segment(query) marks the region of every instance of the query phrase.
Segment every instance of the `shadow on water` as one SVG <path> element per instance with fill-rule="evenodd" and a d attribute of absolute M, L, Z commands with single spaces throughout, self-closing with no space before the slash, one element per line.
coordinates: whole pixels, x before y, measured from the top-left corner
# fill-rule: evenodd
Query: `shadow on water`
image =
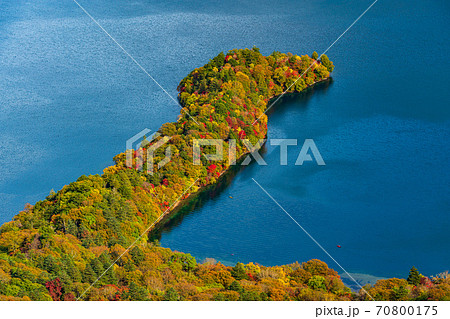
<path fill-rule="evenodd" d="M 300 106 L 305 107 L 311 98 L 319 94 L 323 95 L 331 87 L 334 79 L 330 78 L 322 82 L 318 83 L 311 87 L 310 87 L 299 93 L 289 93 L 284 95 L 274 104 L 270 108 L 266 113 L 270 117 L 274 112 L 281 113 L 285 111 L 294 105 L 296 107 Z M 278 97 L 275 97 L 268 102 L 269 107 Z"/>
<path fill-rule="evenodd" d="M 234 178 L 240 171 L 253 166 L 255 161 L 251 161 L 246 167 L 240 164 L 243 160 L 242 158 L 236 165 L 232 166 L 221 176 L 216 184 L 207 187 L 192 195 L 186 199 L 180 202 L 180 204 L 165 218 L 162 221 L 149 235 L 149 240 L 152 241 L 161 239 L 162 233 L 170 232 L 171 229 L 181 224 L 185 216 L 199 212 L 201 208 L 205 205 L 207 201 L 215 199 L 224 191 L 225 191 L 232 182 Z M 263 156 L 266 152 L 266 147 L 264 144 L 259 153 Z"/>
<path fill-rule="evenodd" d="M 245 159 L 245 155 L 236 165 L 229 168 L 228 171 L 221 176 L 216 184 L 207 187 L 192 195 L 186 199 L 180 202 L 178 206 L 154 228 L 149 235 L 149 241 L 161 240 L 163 233 L 170 233 L 171 230 L 181 224 L 185 216 L 200 212 L 201 208 L 205 205 L 207 201 L 215 199 L 229 187 L 237 174 L 245 170 L 246 174 L 251 174 L 257 168 L 253 159 L 247 167 L 239 164 Z M 290 107 L 294 104 L 298 106 L 300 104 L 306 107 L 308 100 L 315 94 L 319 92 L 324 93 L 332 83 L 331 77 L 329 80 L 319 83 L 299 93 L 283 95 L 271 108 L 267 113 L 269 117 L 275 110 L 278 112 Z M 259 152 L 263 158 L 267 151 L 265 143 Z M 270 100 L 268 106 L 275 99 Z"/>

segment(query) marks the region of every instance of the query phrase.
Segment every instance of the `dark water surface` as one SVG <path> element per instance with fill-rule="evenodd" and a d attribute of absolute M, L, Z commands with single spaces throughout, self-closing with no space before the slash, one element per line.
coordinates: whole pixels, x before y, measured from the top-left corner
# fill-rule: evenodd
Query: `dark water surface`
<path fill-rule="evenodd" d="M 444 1 L 384 1 L 380 0 L 328 53 L 336 66 L 332 82 L 300 95 L 283 98 L 270 113 L 269 138 L 313 138 L 327 165 L 322 167 L 309 163 L 302 166 L 293 165 L 301 146 L 289 148 L 288 166 L 279 166 L 279 148 L 268 144 L 264 156 L 268 166 L 251 165 L 242 169 L 221 188 L 203 197 L 210 197 L 167 225 L 160 234 L 163 246 L 190 253 L 199 259 L 210 257 L 228 263 L 252 261 L 272 265 L 318 258 L 338 268 L 251 180 L 256 180 L 350 272 L 382 276 L 405 276 L 412 264 L 428 275 L 450 269 L 450 199 L 449 195 L 450 173 L 449 40 L 450 5 Z M 124 150 L 126 140 L 144 128 L 155 130 L 163 123 L 175 120 L 180 110 L 71 0 L 17 1 L 0 2 L 0 223 L 10 220 L 25 204 L 44 198 L 52 188 L 56 190 L 83 174 L 99 173 L 111 163 L 114 155 Z M 192 69 L 202 65 L 219 52 L 234 48 L 258 46 L 263 54 L 270 54 L 273 50 L 303 54 L 324 50 L 370 5 L 370 1 L 236 1 L 136 1 L 80 1 L 82 5 L 175 97 L 177 84 Z"/>

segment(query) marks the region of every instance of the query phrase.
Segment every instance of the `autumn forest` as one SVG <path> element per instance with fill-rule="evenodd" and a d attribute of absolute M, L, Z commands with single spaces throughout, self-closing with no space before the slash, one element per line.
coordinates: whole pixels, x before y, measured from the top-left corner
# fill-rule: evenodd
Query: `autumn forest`
<path fill-rule="evenodd" d="M 381 280 L 356 292 L 345 286 L 336 270 L 330 269 L 325 262 L 315 259 L 286 265 L 269 267 L 253 263 L 227 266 L 213 259 L 199 260 L 188 254 L 161 247 L 159 243 L 149 238 L 155 224 L 163 222 L 164 217 L 207 187 L 215 184 L 230 167 L 230 154 L 225 154 L 223 160 L 212 162 L 202 156 L 199 165 L 193 165 L 193 146 L 195 140 L 208 139 L 220 140 L 224 149 L 229 149 L 231 142 L 236 143 L 236 161 L 249 152 L 248 144 L 257 145 L 258 141 L 266 137 L 268 118 L 264 112 L 272 99 L 286 92 L 290 94 L 298 93 L 318 83 L 329 79 L 334 66 L 325 54 L 319 57 L 317 53 L 302 56 L 277 52 L 265 57 L 255 47 L 251 49 L 236 49 L 217 55 L 205 65 L 194 70 L 181 81 L 178 87 L 178 96 L 182 109 L 176 121 L 162 125 L 155 139 L 144 139 L 139 149 L 129 150 L 114 157 L 114 164 L 104 169 L 101 175 L 82 176 L 33 205 L 28 205 L 9 222 L 0 226 L 0 300 L 274 300 L 368 300 L 372 297 L 377 300 L 450 300 L 450 277 L 447 272 L 431 278 L 421 275 L 417 269 L 405 270 L 405 279 L 394 278 Z M 171 138 L 155 152 L 154 164 L 164 159 L 167 147 L 172 149 L 171 161 L 162 167 L 155 165 L 149 173 L 147 149 L 167 137 Z M 203 149 L 205 153 L 214 151 L 209 145 Z M 132 158 L 131 163 L 127 162 L 127 152 Z"/>

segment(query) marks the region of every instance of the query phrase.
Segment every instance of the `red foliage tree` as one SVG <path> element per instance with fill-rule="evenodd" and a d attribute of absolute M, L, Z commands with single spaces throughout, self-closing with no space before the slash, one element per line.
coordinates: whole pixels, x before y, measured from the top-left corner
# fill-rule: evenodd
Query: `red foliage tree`
<path fill-rule="evenodd" d="M 215 164 L 211 164 L 208 168 L 208 173 L 213 173 L 211 172 L 215 171 L 217 166 Z"/>
<path fill-rule="evenodd" d="M 49 292 L 50 295 L 54 301 L 58 301 L 61 300 L 61 297 L 63 293 L 63 288 L 61 282 L 59 278 L 56 278 L 56 279 L 46 282 L 45 286 Z"/>

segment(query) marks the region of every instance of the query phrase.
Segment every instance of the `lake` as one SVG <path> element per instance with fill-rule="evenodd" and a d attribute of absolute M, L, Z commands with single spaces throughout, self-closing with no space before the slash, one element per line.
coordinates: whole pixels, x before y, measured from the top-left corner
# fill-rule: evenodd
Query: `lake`
<path fill-rule="evenodd" d="M 268 166 L 251 165 L 241 168 L 222 185 L 165 226 L 158 235 L 163 246 L 189 253 L 199 260 L 209 257 L 231 265 L 239 261 L 275 265 L 318 258 L 339 270 L 333 262 L 251 179 L 257 180 L 348 272 L 382 277 L 405 276 L 413 265 L 428 276 L 449 269 L 450 187 L 450 130 L 448 37 L 450 6 L 446 1 L 419 1 L 379 2 L 326 53 L 336 65 L 332 81 L 298 95 L 284 97 L 270 110 L 268 137 L 299 139 L 299 146 L 288 148 L 288 165 L 281 167 L 279 147 L 266 144 L 263 156 Z M 148 77 L 71 1 L 17 1 L 0 3 L 0 176 L 0 223 L 8 221 L 28 202 L 33 203 L 84 174 L 96 174 L 112 163 L 112 157 L 125 149 L 125 141 L 145 128 L 156 130 L 164 123 L 176 120 L 180 108 Z M 79 2 L 173 97 L 179 81 L 193 69 L 206 63 L 221 51 L 256 46 L 266 55 L 274 51 L 310 54 L 315 50 L 320 54 L 370 5 L 371 1 L 279 1 L 276 6 L 270 1 L 174 1 L 158 3 L 138 0 L 113 3 L 98 0 Z M 301 166 L 293 165 L 303 143 L 308 137 L 314 140 L 326 164 L 305 163 Z"/>

